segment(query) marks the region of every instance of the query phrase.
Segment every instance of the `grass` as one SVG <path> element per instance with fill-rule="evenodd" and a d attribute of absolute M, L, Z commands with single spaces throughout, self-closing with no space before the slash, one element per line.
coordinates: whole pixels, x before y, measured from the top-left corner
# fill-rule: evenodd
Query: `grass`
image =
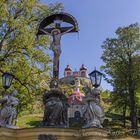
<path fill-rule="evenodd" d="M 18 118 L 17 125 L 19 128 L 26 128 L 37 127 L 41 126 L 41 124 L 43 119 L 43 115 L 41 114 L 33 114 L 29 115 L 25 115 Z"/>

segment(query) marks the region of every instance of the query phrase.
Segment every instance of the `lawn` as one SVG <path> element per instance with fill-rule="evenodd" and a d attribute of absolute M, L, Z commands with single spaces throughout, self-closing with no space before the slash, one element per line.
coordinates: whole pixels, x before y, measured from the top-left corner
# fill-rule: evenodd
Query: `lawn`
<path fill-rule="evenodd" d="M 43 115 L 41 114 L 32 114 L 30 115 L 25 115 L 18 118 L 17 123 L 16 125 L 20 128 L 24 128 L 37 127 L 41 126 L 42 121 L 43 119 Z"/>

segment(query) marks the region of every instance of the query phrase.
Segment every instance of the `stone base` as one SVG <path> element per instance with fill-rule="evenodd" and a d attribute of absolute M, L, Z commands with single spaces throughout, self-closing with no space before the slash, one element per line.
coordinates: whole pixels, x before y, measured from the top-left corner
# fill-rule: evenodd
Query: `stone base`
<path fill-rule="evenodd" d="M 54 135 L 57 139 L 58 140 L 95 140 L 105 140 L 107 136 L 107 132 L 105 130 L 101 129 L 94 128 L 86 129 L 79 129 L 61 128 L 32 128 L 20 129 L 16 129 L 0 128 L 0 140 L 39 140 L 39 135 Z"/>
<path fill-rule="evenodd" d="M 50 135 L 58 140 L 112 140 L 112 138 L 109 138 L 107 134 L 107 131 L 103 129 L 93 128 L 85 129 L 81 129 L 63 128 L 34 128 L 16 129 L 4 128 L 0 128 L 0 140 L 49 140 L 47 139 L 46 139 L 46 135 Z M 115 137 L 114 140 L 133 140 L 136 138 L 128 137 L 123 138 Z"/>

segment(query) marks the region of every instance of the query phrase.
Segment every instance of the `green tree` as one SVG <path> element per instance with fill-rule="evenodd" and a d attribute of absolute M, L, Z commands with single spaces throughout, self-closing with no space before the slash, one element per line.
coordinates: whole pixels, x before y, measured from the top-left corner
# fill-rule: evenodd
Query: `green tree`
<path fill-rule="evenodd" d="M 62 4 L 56 4 L 48 6 L 49 5 L 43 5 L 37 0 L 1 0 L 0 3 L 0 70 L 1 74 L 7 71 L 11 72 L 15 76 L 15 80 L 13 82 L 12 86 L 9 90 L 9 92 L 14 88 L 18 89 L 19 93 L 18 95 L 20 100 L 20 104 L 19 109 L 20 110 L 26 109 L 27 105 L 32 111 L 32 106 L 39 96 L 42 96 L 41 92 L 42 88 L 40 85 L 42 81 L 48 82 L 50 77 L 51 67 L 50 68 L 51 60 L 48 54 L 48 46 L 50 42 L 50 38 L 46 36 L 42 36 L 38 38 L 36 36 L 38 25 L 43 18 L 50 14 L 54 12 L 63 10 Z M 0 86 L 0 92 L 2 92 L 2 83 Z"/>
<path fill-rule="evenodd" d="M 116 31 L 116 38 L 107 38 L 104 42 L 102 46 L 103 50 L 103 54 L 102 57 L 101 57 L 105 64 L 105 65 L 101 67 L 103 68 L 105 72 L 111 78 L 106 78 L 109 83 L 113 86 L 115 92 L 122 91 L 128 91 L 129 96 L 131 123 L 132 130 L 133 129 L 137 129 L 137 118 L 136 101 L 135 96 L 136 92 L 139 88 L 140 85 L 138 81 L 140 80 L 140 65 L 139 61 L 140 55 L 140 29 L 138 24 L 133 24 L 127 27 L 119 27 Z"/>
<path fill-rule="evenodd" d="M 128 92 L 124 91 L 118 91 L 116 92 L 112 92 L 110 98 L 110 99 L 112 103 L 110 109 L 110 111 L 115 111 L 113 112 L 121 113 L 123 118 L 123 125 L 125 128 L 126 124 L 125 126 L 126 120 L 126 116 L 130 111 L 130 100 Z"/>

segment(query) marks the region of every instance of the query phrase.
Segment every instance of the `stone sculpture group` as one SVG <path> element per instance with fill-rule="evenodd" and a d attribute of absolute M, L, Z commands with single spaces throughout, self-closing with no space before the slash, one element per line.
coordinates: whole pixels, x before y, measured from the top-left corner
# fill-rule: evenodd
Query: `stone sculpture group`
<path fill-rule="evenodd" d="M 62 91 L 58 88 L 51 88 L 51 90 L 44 93 L 44 97 L 43 98 L 45 110 L 44 113 L 43 126 L 61 127 L 65 127 L 67 123 L 67 113 L 66 115 L 67 107 L 66 98 L 62 93 Z"/>
<path fill-rule="evenodd" d="M 68 118 L 67 114 L 69 106 L 67 99 L 60 88 L 56 87 L 55 88 L 51 88 L 50 91 L 45 92 L 43 100 L 44 100 L 44 105 L 45 109 L 44 114 L 43 126 L 54 127 L 65 127 L 69 126 L 68 121 L 69 118 Z M 85 87 L 85 97 L 83 97 L 83 117 L 84 125 L 81 127 L 86 128 L 95 127 L 102 128 L 102 124 L 104 119 L 104 113 L 103 108 L 100 104 L 100 97 L 99 99 L 100 90 L 95 88 L 96 89 L 90 89 L 89 87 Z M 57 84 L 58 86 L 58 83 Z"/>
<path fill-rule="evenodd" d="M 15 118 L 16 120 L 17 112 L 16 107 L 19 103 L 19 101 L 17 97 L 16 99 L 17 91 L 18 90 L 14 90 L 11 94 L 6 94 L 6 93 L 4 94 L 2 99 L 0 99 L 1 106 L 0 111 L 0 126 L 3 127 L 13 128 L 14 127 L 13 122 Z"/>

